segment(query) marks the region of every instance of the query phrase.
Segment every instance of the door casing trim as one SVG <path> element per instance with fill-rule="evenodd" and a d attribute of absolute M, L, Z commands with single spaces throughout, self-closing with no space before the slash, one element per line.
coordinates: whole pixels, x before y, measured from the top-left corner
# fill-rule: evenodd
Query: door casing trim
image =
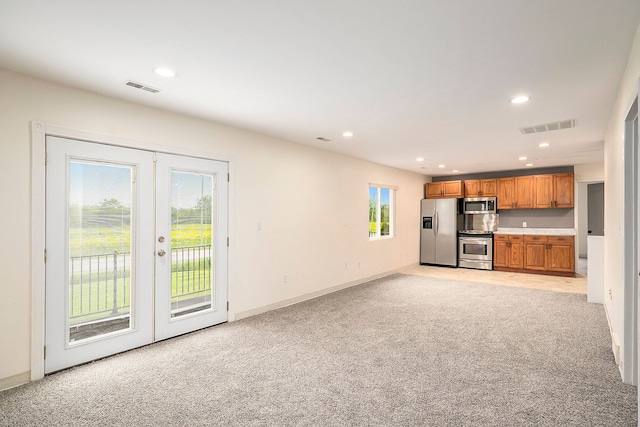
<path fill-rule="evenodd" d="M 227 162 L 230 176 L 235 177 L 236 162 L 233 156 L 215 152 L 202 151 L 178 147 L 170 147 L 131 139 L 66 128 L 32 120 L 31 125 L 31 233 L 30 237 L 31 243 L 31 365 L 30 378 L 32 382 L 45 376 L 45 202 L 46 180 L 46 151 L 45 143 L 47 135 L 75 139 L 121 147 Z M 229 304 L 228 322 L 235 321 L 234 287 L 235 269 L 234 245 L 235 213 L 235 180 L 230 180 L 228 187 L 228 235 L 230 243 L 228 247 L 227 278 L 227 296 Z"/>

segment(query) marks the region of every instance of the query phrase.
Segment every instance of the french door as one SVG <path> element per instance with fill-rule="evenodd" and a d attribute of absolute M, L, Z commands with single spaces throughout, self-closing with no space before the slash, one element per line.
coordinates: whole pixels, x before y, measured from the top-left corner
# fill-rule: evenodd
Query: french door
<path fill-rule="evenodd" d="M 227 163 L 47 136 L 46 199 L 46 335 L 45 373 L 52 372 L 222 322 L 227 321 Z"/>

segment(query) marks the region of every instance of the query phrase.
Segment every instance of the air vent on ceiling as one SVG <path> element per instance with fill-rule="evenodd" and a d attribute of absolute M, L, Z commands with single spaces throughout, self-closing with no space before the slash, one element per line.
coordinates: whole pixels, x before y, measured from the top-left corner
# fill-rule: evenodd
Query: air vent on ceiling
<path fill-rule="evenodd" d="M 520 128 L 520 131 L 524 134 L 530 134 L 550 131 L 563 129 L 567 129 L 575 127 L 575 119 L 571 119 L 569 120 L 561 121 L 538 125 L 528 127 Z"/>
<path fill-rule="evenodd" d="M 128 81 L 127 80 L 126 85 L 134 88 L 144 90 L 153 93 L 157 93 L 161 90 L 145 85 L 132 81 Z"/>
<path fill-rule="evenodd" d="M 324 142 L 329 142 L 332 140 L 322 137 L 316 137 L 316 139 Z"/>

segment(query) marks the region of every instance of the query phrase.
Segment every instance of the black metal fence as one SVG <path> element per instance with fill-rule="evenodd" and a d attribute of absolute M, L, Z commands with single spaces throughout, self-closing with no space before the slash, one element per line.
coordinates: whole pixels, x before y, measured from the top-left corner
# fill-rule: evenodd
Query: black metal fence
<path fill-rule="evenodd" d="M 131 283 L 131 254 L 127 252 L 116 252 L 105 254 L 70 257 L 69 271 L 70 289 L 69 296 L 70 326 L 128 315 L 130 311 Z M 181 301 L 186 303 L 189 299 L 210 293 L 212 281 L 211 272 L 211 245 L 172 248 L 172 306 L 179 305 Z"/>

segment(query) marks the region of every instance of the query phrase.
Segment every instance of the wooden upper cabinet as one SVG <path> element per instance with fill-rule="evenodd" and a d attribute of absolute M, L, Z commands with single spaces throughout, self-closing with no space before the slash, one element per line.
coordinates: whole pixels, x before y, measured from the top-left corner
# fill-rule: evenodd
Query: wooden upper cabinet
<path fill-rule="evenodd" d="M 522 176 L 520 177 L 499 178 L 497 181 L 497 197 L 498 209 L 525 209 L 533 207 L 533 176 Z"/>
<path fill-rule="evenodd" d="M 485 179 L 481 180 L 481 197 L 493 197 L 497 196 L 497 179 Z"/>
<path fill-rule="evenodd" d="M 479 197 L 480 191 L 481 193 L 480 184 L 480 180 L 465 180 L 464 183 L 464 196 L 467 197 Z"/>
<path fill-rule="evenodd" d="M 442 196 L 442 186 L 440 182 L 436 182 L 438 183 L 426 183 L 425 190 L 425 198 L 441 198 Z"/>
<path fill-rule="evenodd" d="M 573 173 L 541 175 L 534 176 L 535 182 L 535 208 L 572 208 L 574 205 L 574 177 Z"/>
<path fill-rule="evenodd" d="M 507 178 L 501 178 L 497 179 L 497 209 L 511 209 L 515 208 L 515 177 L 509 177 Z"/>
<path fill-rule="evenodd" d="M 553 208 L 553 175 L 538 175 L 534 177 L 535 195 L 535 208 Z"/>
<path fill-rule="evenodd" d="M 534 200 L 533 189 L 534 191 L 533 182 L 533 176 L 521 176 L 515 178 L 515 188 L 516 194 L 515 207 L 519 209 L 524 209 L 533 208 Z"/>
<path fill-rule="evenodd" d="M 438 182 L 426 183 L 425 190 L 425 198 L 463 198 L 463 188 L 461 180 L 456 180 L 454 181 L 446 181 Z"/>
<path fill-rule="evenodd" d="M 497 179 L 484 179 L 480 180 L 464 180 L 464 197 L 491 197 L 497 195 Z"/>
<path fill-rule="evenodd" d="M 567 173 L 565 174 L 556 174 L 553 176 L 554 186 L 554 196 L 555 200 L 554 207 L 559 208 L 574 208 L 574 173 Z"/>

